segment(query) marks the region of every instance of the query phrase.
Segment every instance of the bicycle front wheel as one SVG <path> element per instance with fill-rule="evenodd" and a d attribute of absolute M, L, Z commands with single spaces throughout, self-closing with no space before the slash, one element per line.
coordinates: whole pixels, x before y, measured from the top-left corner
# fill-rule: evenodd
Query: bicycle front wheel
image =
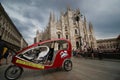
<path fill-rule="evenodd" d="M 5 71 L 5 78 L 9 80 L 14 80 L 18 79 L 21 75 L 23 71 L 24 70 L 20 67 L 15 65 L 12 65 L 8 67 Z"/>

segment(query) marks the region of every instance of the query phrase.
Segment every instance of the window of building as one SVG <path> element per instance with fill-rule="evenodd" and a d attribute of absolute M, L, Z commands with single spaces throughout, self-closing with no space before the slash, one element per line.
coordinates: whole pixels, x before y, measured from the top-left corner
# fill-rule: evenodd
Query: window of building
<path fill-rule="evenodd" d="M 104 45 L 104 50 L 106 47 L 106 45 Z"/>
<path fill-rule="evenodd" d="M 65 31 L 67 31 L 67 26 L 65 26 Z"/>
<path fill-rule="evenodd" d="M 0 27 L 2 27 L 1 23 L 0 22 Z"/>
<path fill-rule="evenodd" d="M 78 34 L 77 29 L 75 29 L 75 34 Z"/>
<path fill-rule="evenodd" d="M 114 48 L 118 48 L 117 47 L 114 43 Z"/>
<path fill-rule="evenodd" d="M 42 42 L 42 40 L 39 40 L 39 42 Z"/>
<path fill-rule="evenodd" d="M 112 48 L 112 44 L 110 44 L 110 48 Z"/>
<path fill-rule="evenodd" d="M 59 43 L 58 45 L 58 50 L 60 50 L 60 46 L 61 47 Z"/>
<path fill-rule="evenodd" d="M 60 38 L 60 34 L 58 34 L 58 38 Z"/>
<path fill-rule="evenodd" d="M 80 42 L 76 41 L 76 46 L 77 50 L 79 47 L 79 43 Z"/>
<path fill-rule="evenodd" d="M 66 35 L 66 39 L 68 39 L 68 35 Z"/>

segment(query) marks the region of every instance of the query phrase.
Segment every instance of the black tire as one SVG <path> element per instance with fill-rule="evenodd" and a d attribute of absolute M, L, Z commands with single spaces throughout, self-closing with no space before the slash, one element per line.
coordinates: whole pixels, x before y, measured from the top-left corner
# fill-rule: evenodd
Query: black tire
<path fill-rule="evenodd" d="M 64 62 L 63 69 L 66 71 L 71 71 L 72 69 L 72 61 L 71 60 L 67 60 Z"/>
<path fill-rule="evenodd" d="M 20 67 L 15 65 L 12 65 L 8 67 L 5 71 L 4 75 L 7 80 L 14 80 L 18 79 L 21 75 L 23 71 L 24 70 Z"/>

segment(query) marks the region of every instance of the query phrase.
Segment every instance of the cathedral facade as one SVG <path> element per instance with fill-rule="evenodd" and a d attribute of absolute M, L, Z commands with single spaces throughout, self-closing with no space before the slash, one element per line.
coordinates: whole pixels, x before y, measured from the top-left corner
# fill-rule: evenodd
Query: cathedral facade
<path fill-rule="evenodd" d="M 72 48 L 75 49 L 81 49 L 83 50 L 89 48 L 87 47 L 96 48 L 96 41 L 93 29 L 92 23 L 88 23 L 85 16 L 83 17 L 81 14 L 79 9 L 73 10 L 69 8 L 68 8 L 66 12 L 61 12 L 60 17 L 57 21 L 54 14 L 55 13 L 50 13 L 49 21 L 47 26 L 44 31 L 40 32 L 39 33 L 38 29 L 36 34 L 35 41 L 33 42 L 37 42 L 50 39 L 60 38 L 64 38 L 70 40 L 72 44 Z"/>

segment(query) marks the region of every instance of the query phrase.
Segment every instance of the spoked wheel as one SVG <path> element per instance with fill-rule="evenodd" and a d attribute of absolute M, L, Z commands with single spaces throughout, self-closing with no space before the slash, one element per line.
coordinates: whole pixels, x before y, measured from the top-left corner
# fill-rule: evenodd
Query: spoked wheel
<path fill-rule="evenodd" d="M 9 80 L 14 80 L 18 79 L 21 75 L 23 71 L 23 69 L 22 68 L 15 65 L 12 65 L 8 67 L 5 71 L 5 78 Z"/>
<path fill-rule="evenodd" d="M 72 61 L 70 60 L 66 60 L 64 63 L 63 67 L 65 71 L 71 71 L 72 69 Z"/>

